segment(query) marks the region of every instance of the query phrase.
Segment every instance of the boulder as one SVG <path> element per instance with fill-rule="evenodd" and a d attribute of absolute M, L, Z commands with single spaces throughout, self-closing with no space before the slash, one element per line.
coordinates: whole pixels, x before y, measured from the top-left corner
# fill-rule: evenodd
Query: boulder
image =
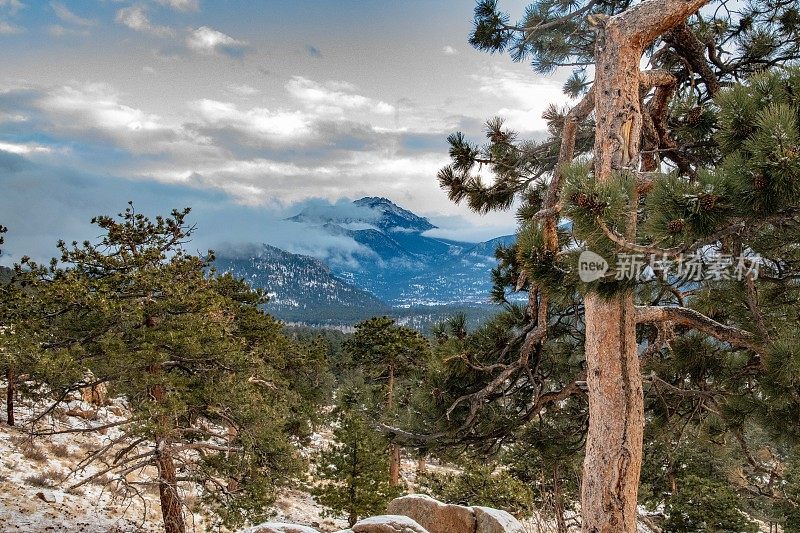
<path fill-rule="evenodd" d="M 317 530 L 306 526 L 274 522 L 276 523 L 263 523 L 250 530 L 250 533 L 319 533 Z"/>
<path fill-rule="evenodd" d="M 64 493 L 60 491 L 43 490 L 36 493 L 36 496 L 43 501 L 47 503 L 55 503 L 59 504 L 63 503 L 64 499 Z"/>
<path fill-rule="evenodd" d="M 476 506 L 471 508 L 474 510 L 477 523 L 476 533 L 525 533 L 525 528 L 519 521 L 506 511 L 485 507 Z"/>
<path fill-rule="evenodd" d="M 374 517 L 367 518 L 356 523 L 352 528 L 353 533 L 429 533 L 428 531 L 412 519 L 408 517 L 400 515 L 383 515 Z"/>
<path fill-rule="evenodd" d="M 97 420 L 97 416 L 98 414 L 97 410 L 91 409 L 86 410 L 78 408 L 73 408 L 66 411 L 65 414 L 67 416 L 76 417 L 91 421 Z"/>
<path fill-rule="evenodd" d="M 393 499 L 388 506 L 388 513 L 392 515 L 402 515 L 411 518 L 431 533 L 474 533 L 476 529 L 476 519 L 475 514 L 471 508 L 462 506 L 442 503 L 426 495 L 420 494 L 413 494 Z"/>

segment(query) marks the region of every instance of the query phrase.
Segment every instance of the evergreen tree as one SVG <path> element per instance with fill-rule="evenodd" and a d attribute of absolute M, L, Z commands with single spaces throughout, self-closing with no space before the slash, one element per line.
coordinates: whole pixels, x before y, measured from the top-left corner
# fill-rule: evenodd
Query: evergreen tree
<path fill-rule="evenodd" d="M 505 438 L 523 422 L 588 389 L 590 418 L 582 494 L 583 528 L 588 531 L 634 531 L 644 410 L 695 424 L 717 412 L 717 425 L 740 444 L 750 469 L 762 472 L 762 481 L 748 475 L 749 490 L 772 492 L 775 466 L 755 460 L 749 450 L 746 420 L 784 417 L 793 393 L 784 388 L 795 379 L 792 350 L 773 334 L 793 323 L 791 278 L 796 235 L 791 214 L 795 208 L 795 103 L 770 106 L 773 91 L 779 101 L 794 93 L 793 75 L 783 81 L 757 76 L 750 86 L 727 91 L 723 88 L 770 67 L 798 60 L 798 10 L 795 2 L 758 2 L 731 11 L 722 4 L 697 12 L 706 2 L 534 2 L 517 25 L 491 0 L 478 1 L 470 43 L 490 52 L 509 50 L 515 60 L 528 60 L 542 73 L 563 65 L 577 68 L 566 85 L 567 93 L 584 96 L 568 113 L 552 108 L 545 114 L 551 137 L 541 143 L 522 140 L 497 118 L 486 122 L 487 145 L 472 145 L 461 132 L 450 136 L 452 164 L 441 170 L 439 180 L 452 199 L 480 212 L 507 208 L 519 200 L 520 229 L 516 246 L 498 250 L 495 299 L 507 306 L 507 291 L 527 291 L 530 303 L 524 311 L 508 309 L 505 329 L 485 329 L 495 341 L 476 344 L 449 365 L 453 374 L 466 376 L 443 402 L 446 421 L 438 420 L 436 438 L 483 444 Z M 708 248 L 741 258 L 745 273 L 759 253 L 771 270 L 767 277 L 688 283 L 659 271 L 651 279 L 622 281 L 604 278 L 588 285 L 578 280 L 577 250 L 588 249 L 605 257 L 614 272 L 619 252 L 670 258 Z M 709 356 L 701 360 L 674 348 L 677 335 Z M 571 166 L 576 155 L 592 153 L 592 165 Z M 573 347 L 576 359 L 557 354 L 559 343 Z M 781 374 L 762 381 L 772 371 L 768 362 L 780 360 Z M 488 166 L 495 181 L 486 185 L 478 172 Z M 684 360 L 681 372 L 670 372 L 667 360 Z M 639 72 L 644 57 L 654 69 Z M 618 503 L 613 509 L 603 506 L 603 500 Z M 670 419 L 670 432 L 681 425 Z"/>
<path fill-rule="evenodd" d="M 187 483 L 197 486 L 208 506 L 229 524 L 260 518 L 276 487 L 291 480 L 301 465 L 289 438 L 307 433 L 309 417 L 325 383 L 323 356 L 313 347 L 296 345 L 281 334 L 281 325 L 258 309 L 264 296 L 229 276 L 208 276 L 211 257 L 190 256 L 183 247 L 195 230 L 184 222 L 188 209 L 150 220 L 129 206 L 118 218 L 98 217 L 93 221 L 105 232 L 97 243 L 59 243 L 61 258 L 47 267 L 25 260 L 16 269 L 15 297 L 5 311 L 13 318 L 14 337 L 27 340 L 32 359 L 24 371 L 45 387 L 52 403 L 29 423 L 32 435 L 106 430 L 113 426 L 118 434 L 109 445 L 94 451 L 81 465 L 100 464 L 98 472 L 72 485 L 76 486 L 108 477 L 130 495 L 138 493 L 137 485 L 127 482 L 126 473 L 155 465 L 158 476 L 150 481 L 159 488 L 165 530 L 169 533 L 185 531 L 182 493 Z M 108 385 L 110 394 L 123 397 L 131 410 L 126 420 L 79 430 L 50 428 L 40 422 L 72 392 L 99 382 Z M 92 383 L 85 381 L 86 369 L 91 370 Z"/>
<path fill-rule="evenodd" d="M 355 407 L 339 409 L 334 432 L 335 442 L 321 452 L 316 462 L 316 473 L 323 481 L 314 491 L 316 499 L 327 508 L 327 516 L 346 515 L 349 525 L 353 526 L 359 518 L 383 513 L 389 501 L 402 493 L 400 488 L 389 484 L 386 475 L 389 465 L 389 460 L 385 452 L 388 443 L 384 436 L 371 426 L 367 416 Z"/>
<path fill-rule="evenodd" d="M 383 397 L 381 417 L 383 421 L 390 421 L 397 415 L 400 387 L 408 384 L 407 380 L 413 376 L 416 370 L 425 368 L 428 363 L 430 350 L 427 340 L 418 332 L 413 329 L 395 325 L 393 318 L 385 317 L 374 317 L 357 325 L 355 334 L 344 343 L 345 352 L 352 358 L 352 364 L 363 373 L 366 383 L 372 385 L 378 384 Z M 400 476 L 401 449 L 392 442 L 389 446 L 389 479 L 391 485 L 398 485 Z M 403 404 L 409 403 L 403 399 Z"/>

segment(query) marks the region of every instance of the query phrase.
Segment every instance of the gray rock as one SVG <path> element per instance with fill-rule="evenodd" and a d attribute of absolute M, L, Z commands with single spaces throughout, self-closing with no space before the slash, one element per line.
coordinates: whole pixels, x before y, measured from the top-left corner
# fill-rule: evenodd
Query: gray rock
<path fill-rule="evenodd" d="M 64 496 L 63 492 L 59 491 L 42 490 L 36 493 L 36 496 L 43 501 L 47 503 L 54 503 L 61 504 L 64 500 Z"/>
<path fill-rule="evenodd" d="M 388 513 L 392 515 L 403 515 L 411 518 L 431 533 L 474 533 L 476 529 L 476 519 L 475 514 L 471 508 L 462 506 L 442 503 L 426 495 L 420 494 L 412 494 L 392 500 L 388 506 Z"/>
<path fill-rule="evenodd" d="M 353 533 L 429 533 L 428 531 L 412 519 L 408 517 L 400 515 L 382 515 L 361 520 L 352 527 Z"/>
<path fill-rule="evenodd" d="M 474 510 L 477 523 L 476 533 L 525 533 L 525 528 L 519 521 L 506 511 L 485 507 L 476 506 L 471 508 Z"/>
<path fill-rule="evenodd" d="M 274 522 L 276 523 L 266 523 L 256 526 L 249 531 L 249 533 L 319 533 L 317 530 L 306 526 Z"/>

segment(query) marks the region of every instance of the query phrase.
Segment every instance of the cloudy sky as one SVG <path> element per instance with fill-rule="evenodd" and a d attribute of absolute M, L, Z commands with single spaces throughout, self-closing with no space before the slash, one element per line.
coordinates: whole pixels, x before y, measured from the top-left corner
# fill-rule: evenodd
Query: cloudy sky
<path fill-rule="evenodd" d="M 439 235 L 475 241 L 513 231 L 513 213 L 480 217 L 450 203 L 435 181 L 436 171 L 447 162 L 446 135 L 458 129 L 478 138 L 483 120 L 501 114 L 519 131 L 535 137 L 545 127 L 539 115 L 549 102 L 564 102 L 559 79 L 543 78 L 505 56 L 492 56 L 472 50 L 466 41 L 471 25 L 473 0 L 334 1 L 220 0 L 0 0 L 0 223 L 9 227 L 4 264 L 26 253 L 42 258 L 53 253 L 55 240 L 93 237 L 87 221 L 95 214 L 119 212 L 132 199 L 140 210 L 155 213 L 188 205 L 198 226 L 197 247 L 204 248 L 223 242 L 268 242 L 293 248 L 286 240 L 311 238 L 308 234 L 292 235 L 281 220 L 310 203 L 335 203 L 366 196 L 384 196 L 440 225 Z M 515 16 L 523 11 L 524 2 L 505 0 L 502 5 Z"/>

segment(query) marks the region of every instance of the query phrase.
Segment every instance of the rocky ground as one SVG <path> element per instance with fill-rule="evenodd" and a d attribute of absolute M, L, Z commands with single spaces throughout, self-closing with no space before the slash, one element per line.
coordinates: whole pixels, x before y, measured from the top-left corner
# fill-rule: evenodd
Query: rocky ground
<path fill-rule="evenodd" d="M 162 531 L 158 494 L 154 486 L 144 486 L 136 497 L 126 497 L 112 485 L 107 485 L 102 478 L 85 484 L 75 490 L 70 487 L 98 472 L 102 465 L 93 464 L 77 468 L 91 451 L 110 442 L 116 435 L 114 428 L 108 429 L 105 434 L 89 433 L 56 434 L 31 441 L 23 427 L 34 411 L 33 406 L 23 403 L 17 408 L 18 428 L 7 427 L 4 411 L 0 416 L 0 531 L 33 533 L 56 532 L 109 533 Z M 338 531 L 346 528 L 345 520 L 322 516 L 323 509 L 307 491 L 288 489 L 281 492 L 271 510 L 274 516 L 271 521 L 309 526 L 323 533 Z M 124 418 L 126 410 L 124 402 L 115 399 L 100 408 L 77 397 L 53 412 L 47 423 L 54 430 L 107 424 Z M 210 531 L 227 532 L 224 528 L 214 527 L 197 506 L 197 495 L 189 493 L 184 496 L 189 508 L 198 511 L 189 516 L 188 530 L 198 532 Z M 555 525 L 535 515 L 523 522 L 525 532 L 555 533 Z M 324 430 L 314 435 L 304 453 L 311 455 L 329 443 L 332 437 L 330 431 Z M 402 477 L 412 493 L 416 487 L 416 461 L 407 460 L 402 463 Z M 146 470 L 131 473 L 128 480 L 148 479 L 153 473 Z M 655 530 L 648 527 L 644 516 L 639 533 L 651 533 Z M 428 464 L 430 470 L 453 470 L 445 466 Z M 574 531 L 579 531 L 576 520 Z"/>

